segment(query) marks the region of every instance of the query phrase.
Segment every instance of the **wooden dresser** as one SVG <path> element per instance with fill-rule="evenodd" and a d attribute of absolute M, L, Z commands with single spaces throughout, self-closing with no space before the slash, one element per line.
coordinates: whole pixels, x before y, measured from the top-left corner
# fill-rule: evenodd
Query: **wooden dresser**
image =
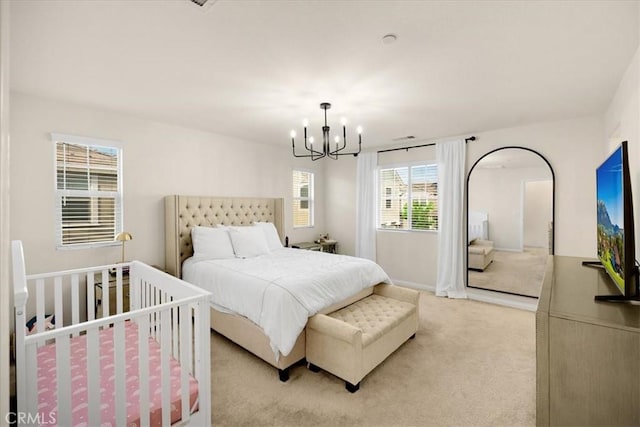
<path fill-rule="evenodd" d="M 536 315 L 537 405 L 537 424 L 541 426 L 550 425 L 577 425 L 584 426 L 607 425 L 640 425 L 640 306 L 616 303 L 594 302 L 594 296 L 598 294 L 616 294 L 617 290 L 602 269 L 581 266 L 582 258 L 550 255 Z"/>

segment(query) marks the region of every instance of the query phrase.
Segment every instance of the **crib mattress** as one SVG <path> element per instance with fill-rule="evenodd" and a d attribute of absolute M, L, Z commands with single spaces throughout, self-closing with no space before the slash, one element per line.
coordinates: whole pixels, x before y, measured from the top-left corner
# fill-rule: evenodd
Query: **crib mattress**
<path fill-rule="evenodd" d="M 86 350 L 86 335 L 71 338 L 71 359 L 72 421 L 74 426 L 88 426 L 88 402 Z M 99 332 L 100 342 L 101 422 L 102 426 L 115 426 L 115 381 L 114 345 L 112 329 L 106 329 Z M 140 426 L 140 415 L 138 403 L 139 388 L 138 365 L 138 329 L 135 323 L 127 321 L 125 325 L 127 427 Z M 55 344 L 49 344 L 38 349 L 38 412 L 46 419 L 57 419 L 56 409 L 56 353 Z M 149 374 L 150 422 L 152 426 L 161 426 L 162 422 L 161 355 L 159 343 L 150 336 L 149 341 Z M 171 424 L 181 420 L 182 409 L 180 389 L 181 367 L 178 361 L 172 357 L 170 361 L 171 393 Z M 192 413 L 197 409 L 198 387 L 197 380 L 190 375 L 189 382 L 189 400 Z"/>

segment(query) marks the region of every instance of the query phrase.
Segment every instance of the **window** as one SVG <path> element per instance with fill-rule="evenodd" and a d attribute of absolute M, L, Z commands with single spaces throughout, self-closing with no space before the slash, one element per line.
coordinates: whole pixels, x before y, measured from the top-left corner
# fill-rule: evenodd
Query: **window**
<path fill-rule="evenodd" d="M 313 188 L 314 173 L 301 170 L 293 170 L 293 223 L 294 227 L 311 227 L 314 225 L 313 218 L 313 199 L 314 195 Z"/>
<path fill-rule="evenodd" d="M 71 136 L 52 134 L 54 144 L 56 172 L 56 243 L 58 248 L 82 247 L 112 244 L 116 235 L 122 228 L 122 181 L 121 148 L 112 146 L 116 144 L 109 141 L 100 141 Z"/>
<path fill-rule="evenodd" d="M 385 202 L 385 208 L 387 209 L 391 209 L 392 205 L 392 199 L 391 201 L 392 192 L 392 188 L 390 187 L 386 187 L 385 190 L 386 197 Z"/>
<path fill-rule="evenodd" d="M 378 205 L 379 228 L 388 229 L 415 230 L 438 230 L 438 213 L 437 200 L 438 196 L 437 175 L 437 164 L 418 164 L 379 169 L 379 188 L 385 190 L 378 192 L 381 196 Z"/>

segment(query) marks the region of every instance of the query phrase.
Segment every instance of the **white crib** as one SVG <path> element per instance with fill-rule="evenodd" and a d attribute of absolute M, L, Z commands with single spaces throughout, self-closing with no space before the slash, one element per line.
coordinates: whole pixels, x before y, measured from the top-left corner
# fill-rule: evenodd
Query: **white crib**
<path fill-rule="evenodd" d="M 50 273 L 27 275 L 21 241 L 12 241 L 12 256 L 16 335 L 16 370 L 18 425 L 86 425 L 139 426 L 180 424 L 207 425 L 211 424 L 210 403 L 210 368 L 209 293 L 141 262 L 133 262 Z M 116 301 L 109 301 L 109 291 L 104 292 L 101 299 L 102 317 L 95 319 L 96 293 L 93 288 L 97 277 L 105 284 L 115 269 Z M 123 273 L 129 270 L 130 311 L 123 313 Z M 81 320 L 81 289 L 86 291 L 87 321 Z M 34 314 L 37 319 L 34 331 L 27 335 L 25 324 Z M 55 314 L 54 329 L 45 328 L 45 314 Z M 109 315 L 110 304 L 115 304 L 117 314 Z M 35 301 L 29 301 L 29 290 L 35 293 Z"/>

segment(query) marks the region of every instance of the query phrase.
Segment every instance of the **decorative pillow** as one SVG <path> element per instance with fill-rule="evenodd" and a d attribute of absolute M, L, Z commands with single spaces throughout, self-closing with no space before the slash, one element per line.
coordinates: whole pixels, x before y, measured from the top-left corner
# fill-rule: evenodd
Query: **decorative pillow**
<path fill-rule="evenodd" d="M 212 259 L 219 259 L 234 258 L 235 256 L 232 244 L 227 230 L 221 228 L 194 226 L 191 231 L 192 240 L 195 256 L 200 256 Z"/>
<path fill-rule="evenodd" d="M 261 228 L 252 226 L 242 226 L 238 227 L 229 227 L 228 233 L 230 237 L 236 257 L 243 258 L 248 258 L 258 256 L 264 254 L 269 253 L 269 249 L 265 235 Z"/>
<path fill-rule="evenodd" d="M 274 224 L 269 222 L 255 222 L 254 225 L 262 229 L 265 235 L 267 245 L 270 251 L 281 249 L 283 246 L 281 242 L 276 228 Z"/>

